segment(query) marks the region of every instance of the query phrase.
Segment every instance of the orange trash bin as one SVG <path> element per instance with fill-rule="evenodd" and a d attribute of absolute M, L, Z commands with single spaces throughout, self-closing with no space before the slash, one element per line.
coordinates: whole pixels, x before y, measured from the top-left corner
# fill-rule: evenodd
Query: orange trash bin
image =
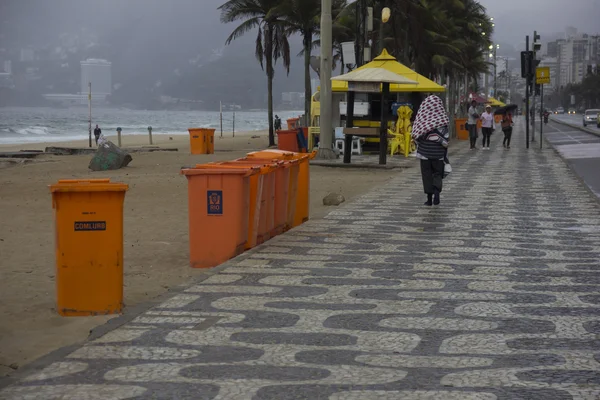
<path fill-rule="evenodd" d="M 188 128 L 189 133 L 190 137 L 190 152 L 195 155 L 202 154 L 214 154 L 214 135 L 215 129 L 203 128 Z"/>
<path fill-rule="evenodd" d="M 92 179 L 90 180 L 60 180 L 55 184 L 50 186 L 55 223 L 56 269 L 56 309 L 61 316 L 83 316 L 121 313 L 123 305 L 123 204 L 128 185 L 121 183 L 111 183 L 109 179 Z"/>
<path fill-rule="evenodd" d="M 287 226 L 288 209 L 287 211 L 288 200 L 289 180 L 290 166 L 283 161 L 275 160 L 260 160 L 243 158 L 233 161 L 236 163 L 248 163 L 252 165 L 256 165 L 256 163 L 265 163 L 273 168 L 271 175 L 274 177 L 273 182 L 273 216 L 274 216 L 271 233 L 271 237 L 277 236 L 285 231 Z"/>
<path fill-rule="evenodd" d="M 297 153 L 279 150 L 270 149 L 266 150 L 253 152 L 247 154 L 247 159 L 284 160 L 298 160 L 299 165 L 295 207 L 293 227 L 298 226 L 309 220 L 310 181 L 310 173 L 309 160 L 313 158 L 316 154 L 315 152 L 307 154 L 305 153 Z"/>
<path fill-rule="evenodd" d="M 456 118 L 455 121 L 455 126 L 457 137 L 460 140 L 468 140 L 469 138 L 469 134 L 466 123 L 467 123 L 468 119 L 464 118 Z"/>
<path fill-rule="evenodd" d="M 236 169 L 204 169 L 195 168 L 181 170 L 181 174 L 185 175 L 188 181 L 189 236 L 190 256 L 190 266 L 194 268 L 208 268 L 216 266 L 242 253 L 245 247 L 248 236 L 249 200 L 249 177 L 259 172 L 258 168 L 250 170 Z"/>
<path fill-rule="evenodd" d="M 278 149 L 291 152 L 299 152 L 299 148 L 297 134 L 298 134 L 297 130 L 277 130 L 278 145 Z"/>
<path fill-rule="evenodd" d="M 259 174 L 254 174 L 249 177 L 250 186 L 249 193 L 249 201 L 248 236 L 245 247 L 246 251 L 262 243 L 270 238 L 270 233 L 272 229 L 268 224 L 269 220 L 269 212 L 273 213 L 272 209 L 273 205 L 268 202 L 269 191 L 268 184 L 269 174 L 272 170 L 272 166 L 263 166 L 257 167 L 258 164 L 242 164 L 229 161 L 230 162 L 216 162 L 204 164 L 197 164 L 195 168 L 206 169 L 216 169 L 221 168 L 244 170 L 251 170 L 259 168 Z"/>
<path fill-rule="evenodd" d="M 288 130 L 295 130 L 298 128 L 299 124 L 299 119 L 301 118 L 295 117 L 293 118 L 291 118 L 287 119 L 287 126 Z"/>
<path fill-rule="evenodd" d="M 277 192 L 277 174 L 280 168 L 282 168 L 282 164 L 276 160 L 253 160 L 241 158 L 230 162 L 233 164 L 246 165 L 260 167 L 265 179 L 263 187 L 263 195 L 266 200 L 265 206 L 267 210 L 266 218 L 264 222 L 259 223 L 259 235 L 258 243 L 261 244 L 280 233 L 283 228 L 280 206 L 277 203 L 278 199 Z"/>

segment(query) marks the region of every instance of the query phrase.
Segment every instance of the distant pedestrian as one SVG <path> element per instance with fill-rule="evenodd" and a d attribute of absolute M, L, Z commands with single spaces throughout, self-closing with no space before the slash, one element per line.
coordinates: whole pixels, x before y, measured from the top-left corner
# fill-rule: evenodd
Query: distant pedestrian
<path fill-rule="evenodd" d="M 276 131 L 281 130 L 282 126 L 281 120 L 278 115 L 275 115 L 274 122 L 274 128 Z"/>
<path fill-rule="evenodd" d="M 440 204 L 440 194 L 442 191 L 442 181 L 444 176 L 445 160 L 447 160 L 447 150 L 449 138 L 449 119 L 444 109 L 443 102 L 439 97 L 433 95 L 426 98 L 420 106 L 415 121 L 411 135 L 417 144 L 417 156 L 420 160 L 423 185 L 427 197 L 426 206 L 436 205 Z"/>
<path fill-rule="evenodd" d="M 94 130 L 94 133 L 96 145 L 98 144 L 98 141 L 102 132 L 98 125 L 97 124 Z"/>
<path fill-rule="evenodd" d="M 494 116 L 491 111 L 492 109 L 490 105 L 485 106 L 485 111 L 480 118 L 482 122 L 482 130 L 483 140 L 482 145 L 484 150 L 490 150 L 490 139 L 494 129 Z"/>
<path fill-rule="evenodd" d="M 501 124 L 502 130 L 504 134 L 503 147 L 507 149 L 510 149 L 511 136 L 512 136 L 513 128 L 513 122 L 512 115 L 510 112 L 506 111 L 501 122 Z"/>
<path fill-rule="evenodd" d="M 478 136 L 477 127 L 477 123 L 479 116 L 477 109 L 477 101 L 473 100 L 468 110 L 468 124 L 467 122 L 468 127 L 470 142 L 470 150 L 476 149 L 476 141 Z"/>

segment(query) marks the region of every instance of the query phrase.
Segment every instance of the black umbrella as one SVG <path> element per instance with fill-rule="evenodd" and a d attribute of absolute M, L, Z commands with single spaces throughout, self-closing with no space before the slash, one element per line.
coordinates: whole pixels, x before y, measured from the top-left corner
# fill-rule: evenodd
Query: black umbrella
<path fill-rule="evenodd" d="M 495 110 L 494 114 L 497 115 L 503 115 L 508 112 L 510 112 L 518 108 L 518 105 L 514 104 L 510 104 L 499 108 Z"/>

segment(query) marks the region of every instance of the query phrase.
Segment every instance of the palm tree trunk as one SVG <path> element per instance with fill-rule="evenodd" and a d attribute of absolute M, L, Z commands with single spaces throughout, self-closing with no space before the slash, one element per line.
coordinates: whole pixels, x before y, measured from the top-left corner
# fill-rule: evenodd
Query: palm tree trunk
<path fill-rule="evenodd" d="M 303 46 L 304 44 L 304 52 L 305 86 L 305 106 L 306 126 L 310 126 L 311 121 L 311 117 L 310 113 L 311 109 L 311 100 L 312 92 L 311 88 L 310 67 L 310 62 L 312 42 L 312 32 L 308 32 L 304 34 Z"/>
<path fill-rule="evenodd" d="M 273 36 L 272 29 L 269 29 L 269 27 L 265 27 L 266 34 L 265 37 L 265 48 L 266 68 L 268 80 L 268 120 L 269 132 L 268 136 L 269 140 L 269 147 L 275 146 L 274 130 L 273 93 L 273 80 L 274 76 L 273 63 Z"/>

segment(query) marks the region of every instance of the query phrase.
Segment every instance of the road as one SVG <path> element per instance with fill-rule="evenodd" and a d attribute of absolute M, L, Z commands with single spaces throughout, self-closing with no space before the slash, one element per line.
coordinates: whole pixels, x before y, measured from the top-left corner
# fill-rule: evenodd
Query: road
<path fill-rule="evenodd" d="M 544 136 L 552 145 L 567 161 L 571 166 L 575 172 L 596 195 L 600 197 L 600 162 L 600 137 L 587 132 L 551 121 L 549 124 L 544 127 Z M 561 115 L 557 117 L 564 121 L 574 122 L 578 120 L 581 124 L 581 115 Z M 536 138 L 539 134 L 539 126 L 536 130 Z"/>
<path fill-rule="evenodd" d="M 559 115 L 553 115 L 552 118 L 577 125 L 583 127 L 582 120 L 583 122 L 583 115 L 581 114 L 561 114 Z M 596 124 L 589 124 L 588 123 L 587 128 L 591 129 L 600 133 L 600 129 L 598 128 L 597 128 Z"/>

